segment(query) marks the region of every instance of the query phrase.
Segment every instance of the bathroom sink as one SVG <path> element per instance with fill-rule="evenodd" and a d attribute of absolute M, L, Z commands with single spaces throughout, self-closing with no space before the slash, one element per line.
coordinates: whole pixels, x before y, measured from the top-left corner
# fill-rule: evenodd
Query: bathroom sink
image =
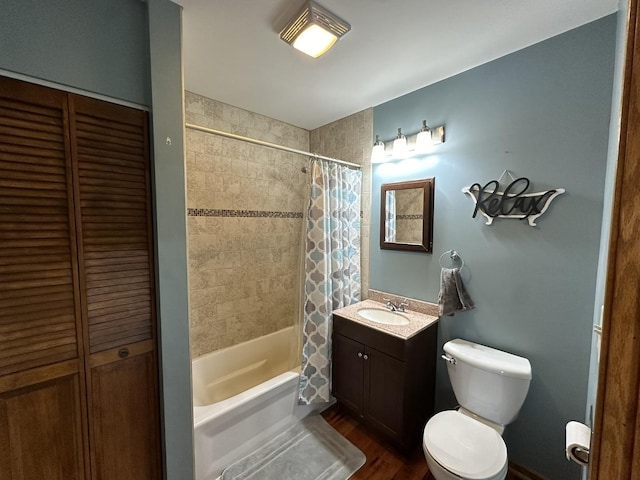
<path fill-rule="evenodd" d="M 367 320 L 378 323 L 390 325 L 405 325 L 409 324 L 408 318 L 398 313 L 386 310 L 371 308 L 365 308 L 357 311 L 359 316 Z"/>

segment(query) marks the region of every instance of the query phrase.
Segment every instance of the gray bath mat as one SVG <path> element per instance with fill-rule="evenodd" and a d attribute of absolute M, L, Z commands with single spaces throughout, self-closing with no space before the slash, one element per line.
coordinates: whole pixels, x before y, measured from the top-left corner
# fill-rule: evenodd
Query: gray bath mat
<path fill-rule="evenodd" d="M 223 473 L 222 480 L 346 480 L 366 462 L 365 455 L 324 421 L 320 415 L 310 415 L 256 451 L 227 468 Z"/>

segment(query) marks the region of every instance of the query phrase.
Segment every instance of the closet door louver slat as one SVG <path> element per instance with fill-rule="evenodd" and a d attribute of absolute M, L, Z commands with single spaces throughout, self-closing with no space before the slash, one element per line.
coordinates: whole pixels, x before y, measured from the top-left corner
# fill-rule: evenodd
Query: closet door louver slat
<path fill-rule="evenodd" d="M 0 86 L 0 185 L 0 376 L 78 357 L 73 266 L 71 259 L 75 257 L 73 233 L 70 217 L 70 168 L 68 157 L 68 139 L 65 108 L 66 95 L 56 91 L 20 86 L 12 81 L 3 80 Z"/>
<path fill-rule="evenodd" d="M 146 128 L 144 112 L 108 105 L 82 97 L 73 97 L 73 120 L 75 124 L 75 143 L 81 231 L 81 253 L 84 270 L 88 335 L 90 354 L 153 338 L 153 303 L 151 270 L 149 216 L 150 211 L 148 186 L 149 176 L 145 138 Z M 135 310 L 135 321 L 127 321 Z"/>

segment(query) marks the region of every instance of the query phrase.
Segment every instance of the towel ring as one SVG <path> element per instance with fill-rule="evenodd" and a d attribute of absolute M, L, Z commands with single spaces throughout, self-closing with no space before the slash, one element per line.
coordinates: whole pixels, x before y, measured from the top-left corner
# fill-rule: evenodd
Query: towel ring
<path fill-rule="evenodd" d="M 461 264 L 459 268 L 460 271 L 463 268 L 465 263 L 463 258 L 459 255 L 457 251 L 453 250 L 448 250 L 450 251 L 446 251 L 440 256 L 439 261 L 439 263 L 442 268 L 447 268 L 443 265 L 442 261 L 445 256 L 445 255 L 449 254 L 449 256 L 452 262 L 456 260 L 460 260 Z"/>

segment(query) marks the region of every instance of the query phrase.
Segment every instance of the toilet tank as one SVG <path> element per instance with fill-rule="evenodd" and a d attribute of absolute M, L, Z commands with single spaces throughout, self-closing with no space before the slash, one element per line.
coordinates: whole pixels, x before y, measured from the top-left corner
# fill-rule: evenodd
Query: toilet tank
<path fill-rule="evenodd" d="M 527 359 L 503 351 L 460 339 L 447 342 L 443 347 L 449 360 L 447 366 L 449 377 L 457 400 L 460 406 L 479 416 L 501 425 L 506 425 L 515 420 L 528 392 L 531 379 L 531 365 Z"/>

